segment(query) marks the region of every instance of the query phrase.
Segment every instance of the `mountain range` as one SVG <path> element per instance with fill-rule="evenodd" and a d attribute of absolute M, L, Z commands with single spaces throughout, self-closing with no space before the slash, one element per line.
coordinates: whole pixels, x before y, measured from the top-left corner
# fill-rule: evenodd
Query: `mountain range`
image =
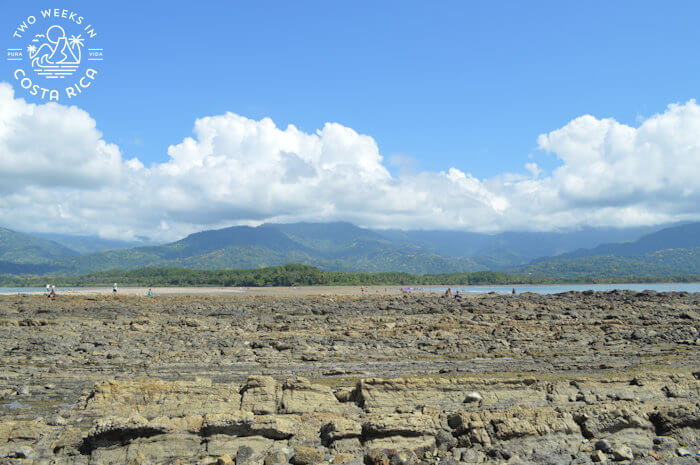
<path fill-rule="evenodd" d="M 527 273 L 538 276 L 557 276 L 566 278 L 634 275 L 641 276 L 700 275 L 700 223 L 691 223 L 661 230 L 646 235 L 635 241 L 620 243 L 605 243 L 589 249 L 579 249 L 552 257 L 544 257 L 534 260 L 531 264 L 516 271 Z"/>
<path fill-rule="evenodd" d="M 91 237 L 23 233 L 0 228 L 0 274 L 60 274 L 71 275 L 115 269 L 123 270 L 154 267 L 174 267 L 196 269 L 241 269 L 299 263 L 336 271 L 401 271 L 424 274 L 489 270 L 510 271 L 538 276 L 629 275 L 653 275 L 700 274 L 700 223 L 653 227 L 617 229 L 592 229 L 564 232 L 509 232 L 497 234 L 451 231 L 372 230 L 341 222 L 326 223 L 263 224 L 257 227 L 239 226 L 199 232 L 169 244 L 133 246 L 133 242 L 107 240 Z"/>

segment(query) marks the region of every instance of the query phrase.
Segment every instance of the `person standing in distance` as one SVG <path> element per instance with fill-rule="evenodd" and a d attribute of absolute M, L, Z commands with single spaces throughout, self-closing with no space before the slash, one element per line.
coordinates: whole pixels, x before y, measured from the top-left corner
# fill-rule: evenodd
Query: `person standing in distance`
<path fill-rule="evenodd" d="M 116 295 L 118 290 L 116 281 L 113 285 L 113 294 Z"/>

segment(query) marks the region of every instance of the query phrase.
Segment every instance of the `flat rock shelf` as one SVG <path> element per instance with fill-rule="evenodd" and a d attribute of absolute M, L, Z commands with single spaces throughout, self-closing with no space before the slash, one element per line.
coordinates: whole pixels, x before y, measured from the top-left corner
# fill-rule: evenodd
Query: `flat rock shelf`
<path fill-rule="evenodd" d="M 700 458 L 700 294 L 613 291 L 609 292 L 465 296 L 461 301 L 428 294 L 380 296 L 320 296 L 180 295 L 151 298 L 134 296 L 61 296 L 53 302 L 40 295 L 0 296 L 0 464 L 78 464 L 395 465 L 484 463 L 583 464 L 605 462 L 696 464 Z"/>

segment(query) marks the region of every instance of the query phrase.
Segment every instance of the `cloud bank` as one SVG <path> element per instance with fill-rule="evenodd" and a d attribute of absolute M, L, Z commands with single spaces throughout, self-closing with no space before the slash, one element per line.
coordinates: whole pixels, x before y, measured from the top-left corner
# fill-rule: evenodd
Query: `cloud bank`
<path fill-rule="evenodd" d="M 126 239 L 143 236 L 159 240 L 175 239 L 193 231 L 237 224 L 255 224 L 266 221 L 349 221 L 363 226 L 422 229 L 455 229 L 479 231 L 546 230 L 595 226 L 634 226 L 700 218 L 700 107 L 692 100 L 682 105 L 669 105 L 665 112 L 646 119 L 636 128 L 586 114 L 537 139 L 539 148 L 558 157 L 561 166 L 546 174 L 534 163 L 524 163 L 522 171 L 481 180 L 453 166 L 438 172 L 408 170 L 392 177 L 373 138 L 336 123 L 328 123 L 311 135 L 291 125 L 281 130 L 268 118 L 256 121 L 231 113 L 200 118 L 194 124 L 193 135 L 168 148 L 169 161 L 147 167 L 137 159 L 125 159 L 118 146 L 105 142 L 94 120 L 83 110 L 54 103 L 35 105 L 15 98 L 11 85 L 0 82 L 0 226 L 27 231 L 48 231 Z"/>

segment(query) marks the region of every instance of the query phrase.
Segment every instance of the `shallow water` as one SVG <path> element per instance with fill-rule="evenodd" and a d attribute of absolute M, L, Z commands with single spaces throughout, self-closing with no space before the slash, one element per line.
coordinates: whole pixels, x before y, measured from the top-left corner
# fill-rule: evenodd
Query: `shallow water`
<path fill-rule="evenodd" d="M 0 287 L 0 294 L 8 294 L 31 293 L 46 293 L 46 289 L 38 287 Z M 71 291 L 92 291 L 95 289 L 81 288 L 56 288 L 56 293 L 59 294 L 62 292 Z"/>
<path fill-rule="evenodd" d="M 640 284 L 572 284 L 550 285 L 499 285 L 451 286 L 452 291 L 460 290 L 461 293 L 474 294 L 483 294 L 491 292 L 496 292 L 500 294 L 511 294 L 514 287 L 517 294 L 528 292 L 543 294 L 553 294 L 570 291 L 579 291 L 592 290 L 596 291 L 625 290 L 641 291 L 646 290 L 653 290 L 659 292 L 679 291 L 692 292 L 700 292 L 700 283 L 644 283 Z M 0 295 L 7 294 L 34 293 L 46 293 L 45 288 L 35 287 L 31 288 L 9 287 L 0 287 Z M 411 289 L 443 292 L 448 288 L 445 286 L 418 286 Z M 79 288 L 57 288 L 56 293 L 76 291 L 95 291 L 99 289 L 89 288 Z M 202 288 L 192 288 L 193 290 Z"/>
<path fill-rule="evenodd" d="M 692 292 L 700 292 L 700 283 L 643 283 L 641 284 L 572 284 L 550 285 L 509 285 L 501 286 L 497 285 L 485 286 L 455 286 L 451 287 L 453 292 L 458 290 L 462 293 L 475 294 L 482 294 L 491 292 L 495 292 L 501 294 L 511 294 L 514 288 L 517 294 L 528 292 L 543 294 L 553 294 L 570 291 L 581 291 L 590 290 L 597 291 L 628 290 L 636 291 L 651 290 L 659 292 L 679 291 Z M 448 287 L 427 287 L 423 289 L 439 292 L 444 292 Z"/>

